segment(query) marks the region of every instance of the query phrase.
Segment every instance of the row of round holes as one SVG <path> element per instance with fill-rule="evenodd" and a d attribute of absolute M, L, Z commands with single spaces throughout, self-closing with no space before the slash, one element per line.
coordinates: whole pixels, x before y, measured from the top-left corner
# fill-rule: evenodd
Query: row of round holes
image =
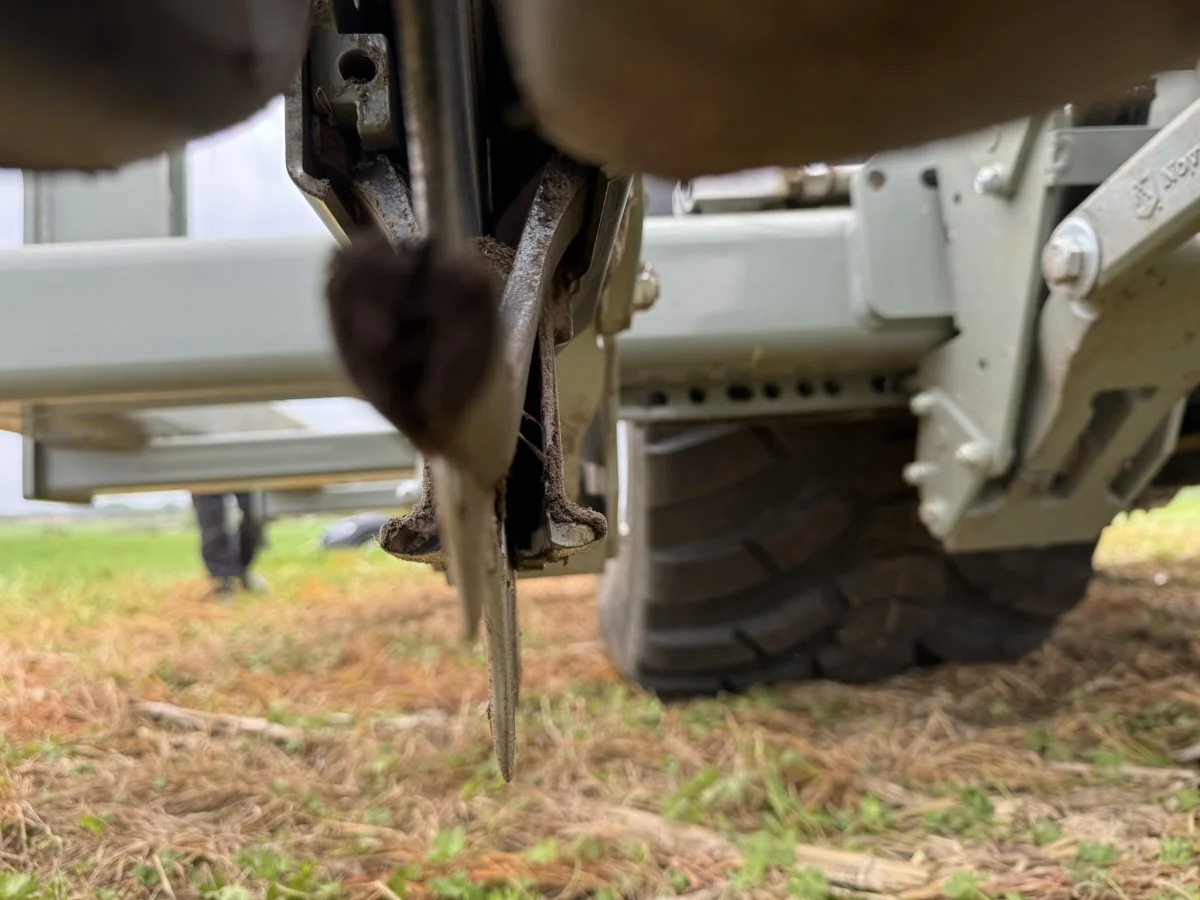
<path fill-rule="evenodd" d="M 809 398 L 815 396 L 819 389 L 828 396 L 838 396 L 842 391 L 842 384 L 835 380 L 827 380 L 820 384 L 805 380 L 795 384 L 795 392 L 798 396 Z M 735 384 L 727 387 L 725 391 L 727 399 L 734 402 L 744 402 L 754 399 L 755 391 L 753 387 L 745 384 Z M 884 376 L 877 376 L 872 378 L 870 383 L 872 392 L 880 395 L 896 391 L 898 386 L 890 379 Z M 769 400 L 776 400 L 782 396 L 783 391 L 779 384 L 769 381 L 761 387 L 762 396 Z M 646 396 L 646 406 L 663 406 L 669 403 L 669 396 L 664 391 L 654 391 Z M 703 387 L 693 387 L 688 392 L 688 399 L 695 404 L 702 404 L 708 401 L 708 393 Z"/>

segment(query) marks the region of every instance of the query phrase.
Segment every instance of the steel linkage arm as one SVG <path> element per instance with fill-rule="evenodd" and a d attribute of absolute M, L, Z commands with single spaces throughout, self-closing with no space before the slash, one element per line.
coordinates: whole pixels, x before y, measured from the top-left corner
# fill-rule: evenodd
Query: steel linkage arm
<path fill-rule="evenodd" d="M 1054 231 L 1043 254 L 1043 276 L 1060 295 L 1076 300 L 1111 297 L 1111 287 L 1127 274 L 1197 233 L 1200 222 L 1200 101 L 1196 102 L 1165 126 L 1076 208 Z"/>

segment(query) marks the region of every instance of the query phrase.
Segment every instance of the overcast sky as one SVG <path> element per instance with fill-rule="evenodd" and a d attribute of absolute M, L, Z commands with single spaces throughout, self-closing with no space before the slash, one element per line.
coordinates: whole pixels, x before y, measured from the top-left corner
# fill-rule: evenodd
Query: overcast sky
<path fill-rule="evenodd" d="M 276 101 L 247 123 L 193 144 L 189 151 L 189 223 L 191 234 L 202 238 L 272 236 L 324 233 L 324 228 L 285 172 L 281 100 Z M 289 411 L 318 428 L 338 430 L 367 429 L 383 422 L 357 401 L 312 401 L 299 405 L 287 404 Z M 21 497 L 21 441 L 17 436 L 0 432 L 0 513 L 29 507 Z M 23 220 L 20 172 L 0 169 L 0 248 L 20 246 Z"/>

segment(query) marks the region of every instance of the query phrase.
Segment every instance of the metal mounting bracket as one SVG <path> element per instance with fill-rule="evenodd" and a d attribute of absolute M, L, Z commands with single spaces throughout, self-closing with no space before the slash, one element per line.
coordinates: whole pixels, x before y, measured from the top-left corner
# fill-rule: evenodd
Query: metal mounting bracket
<path fill-rule="evenodd" d="M 959 444 L 956 456 L 962 470 L 974 470 L 982 477 L 1003 475 L 975 497 L 970 509 L 955 508 L 945 496 L 932 497 L 933 478 L 920 482 L 924 493 L 923 514 L 952 550 L 976 550 L 1018 544 L 1052 544 L 1093 539 L 1116 513 L 1132 505 L 1175 447 L 1184 396 L 1200 381 L 1200 361 L 1194 345 L 1200 333 L 1200 239 L 1193 237 L 1200 228 L 1200 103 L 1199 99 L 1149 140 L 1055 228 L 1041 255 L 1039 271 L 1051 289 L 1027 346 L 1034 348 L 1028 389 L 1014 394 L 1025 401 L 1015 470 L 996 468 L 995 447 L 985 436 Z M 928 392 L 914 398 L 914 409 L 923 416 L 922 445 L 959 438 L 935 418 L 943 406 L 940 393 Z"/>
<path fill-rule="evenodd" d="M 922 419 L 915 462 L 905 470 L 905 479 L 922 490 L 921 519 L 936 537 L 945 538 L 980 495 L 988 481 L 1003 474 L 1011 464 L 1032 335 L 1042 287 L 1037 261 L 1052 222 L 1057 189 L 1049 187 L 1043 174 L 1052 167 L 1055 127 L 1064 124 L 1060 112 L 1045 117 L 1009 123 L 969 137 L 939 154 L 937 169 L 942 220 L 945 228 L 956 310 L 957 335 L 923 359 L 915 380 L 921 391 L 912 398 L 912 411 Z"/>

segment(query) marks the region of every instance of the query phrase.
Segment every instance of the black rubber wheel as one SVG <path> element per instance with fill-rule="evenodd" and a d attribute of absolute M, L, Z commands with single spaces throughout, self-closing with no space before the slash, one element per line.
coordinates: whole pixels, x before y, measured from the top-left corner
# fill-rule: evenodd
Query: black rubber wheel
<path fill-rule="evenodd" d="M 742 690 L 754 684 L 817 679 L 862 682 L 945 662 L 1010 661 L 1025 655 L 1045 642 L 1059 617 L 1082 601 L 1091 577 L 1094 543 L 949 556 L 916 519 L 916 493 L 900 479 L 903 466 L 912 459 L 916 426 L 909 419 L 819 425 L 791 419 L 629 427 L 627 534 L 600 584 L 600 625 L 611 657 L 629 677 L 658 694 L 678 696 Z"/>

